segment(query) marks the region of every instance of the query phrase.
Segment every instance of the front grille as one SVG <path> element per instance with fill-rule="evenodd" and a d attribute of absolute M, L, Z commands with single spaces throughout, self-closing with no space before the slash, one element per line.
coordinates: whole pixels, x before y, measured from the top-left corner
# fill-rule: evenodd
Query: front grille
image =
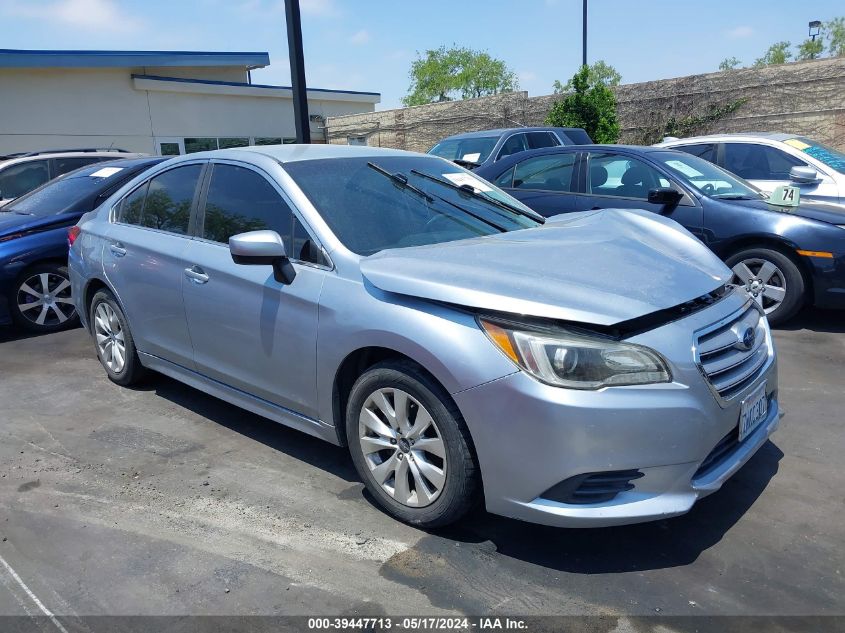
<path fill-rule="evenodd" d="M 713 388 L 723 400 L 728 400 L 740 393 L 756 379 L 769 357 L 770 351 L 764 319 L 754 303 L 735 317 L 706 330 L 698 335 L 695 347 L 697 362 Z M 752 329 L 754 336 L 752 346 L 746 350 L 743 344 L 743 334 L 748 328 Z"/>
<path fill-rule="evenodd" d="M 620 471 L 609 471 L 577 475 L 560 482 L 543 493 L 541 497 L 553 501 L 570 504 L 592 504 L 611 500 L 616 497 L 619 493 L 633 489 L 635 485 L 630 482 L 645 475 L 640 470 L 622 470 Z"/>
<path fill-rule="evenodd" d="M 691 479 L 695 479 L 708 473 L 712 470 L 720 465 L 739 445 L 739 439 L 738 429 L 735 428 L 718 442 L 715 448 L 709 453 Z"/>

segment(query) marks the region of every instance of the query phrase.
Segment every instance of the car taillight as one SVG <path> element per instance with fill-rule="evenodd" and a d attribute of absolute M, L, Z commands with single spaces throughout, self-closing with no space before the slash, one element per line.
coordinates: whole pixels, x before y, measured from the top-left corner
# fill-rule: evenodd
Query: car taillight
<path fill-rule="evenodd" d="M 68 246 L 71 247 L 79 235 L 82 230 L 77 226 L 73 226 L 68 229 Z"/>

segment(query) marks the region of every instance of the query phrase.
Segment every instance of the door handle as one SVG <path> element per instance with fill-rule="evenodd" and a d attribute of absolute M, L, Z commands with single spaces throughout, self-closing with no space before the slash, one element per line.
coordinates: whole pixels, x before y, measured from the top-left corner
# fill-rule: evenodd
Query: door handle
<path fill-rule="evenodd" d="M 118 242 L 109 245 L 110 252 L 117 257 L 121 257 L 125 256 L 127 252 L 122 243 Z"/>
<path fill-rule="evenodd" d="M 209 276 L 198 266 L 192 266 L 192 267 L 184 269 L 185 276 L 193 282 L 197 284 L 206 284 L 209 280 Z"/>

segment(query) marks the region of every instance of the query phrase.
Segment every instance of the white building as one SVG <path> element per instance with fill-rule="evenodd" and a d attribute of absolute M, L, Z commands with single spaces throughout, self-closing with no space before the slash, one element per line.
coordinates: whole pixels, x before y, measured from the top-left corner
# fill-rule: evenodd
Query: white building
<path fill-rule="evenodd" d="M 291 87 L 252 84 L 249 71 L 270 65 L 267 52 L 181 52 L 0 50 L 0 154 L 49 149 L 114 147 L 132 151 L 166 155 L 226 147 L 293 142 L 295 135 Z M 312 142 L 325 142 L 324 117 L 373 111 L 380 98 L 378 93 L 308 88 Z"/>

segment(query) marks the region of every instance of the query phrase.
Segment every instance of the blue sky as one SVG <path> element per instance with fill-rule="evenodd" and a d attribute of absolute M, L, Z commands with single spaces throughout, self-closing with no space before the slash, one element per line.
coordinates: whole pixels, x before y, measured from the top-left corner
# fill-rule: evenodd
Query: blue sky
<path fill-rule="evenodd" d="M 533 95 L 548 94 L 555 79 L 567 79 L 576 70 L 581 58 L 581 0 L 301 0 L 307 81 L 313 87 L 374 91 L 383 93 L 380 109 L 398 106 L 409 85 L 408 69 L 417 51 L 453 44 L 483 49 L 505 60 L 518 74 L 521 88 Z M 190 50 L 269 51 L 272 66 L 255 72 L 252 80 L 258 83 L 289 84 L 283 0 L 0 0 L 3 48 Z M 620 70 L 625 83 L 714 71 L 722 59 L 733 55 L 750 64 L 774 41 L 800 42 L 806 37 L 808 20 L 826 20 L 845 13 L 841 0 L 710 0 L 701 3 L 678 0 L 590 0 L 589 59 L 603 59 Z"/>

